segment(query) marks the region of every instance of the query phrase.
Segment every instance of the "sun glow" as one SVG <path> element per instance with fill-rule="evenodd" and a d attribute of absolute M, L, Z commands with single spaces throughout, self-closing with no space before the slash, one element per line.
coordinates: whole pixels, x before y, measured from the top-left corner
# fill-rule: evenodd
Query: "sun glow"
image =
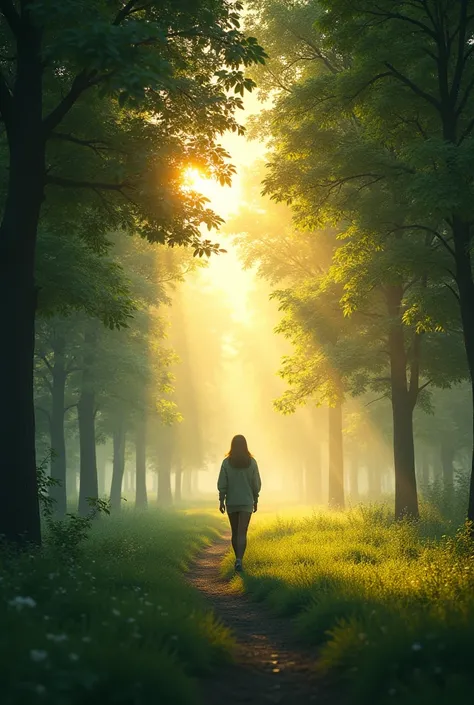
<path fill-rule="evenodd" d="M 209 207 L 213 209 L 218 215 L 225 219 L 233 212 L 237 211 L 240 194 L 240 188 L 238 175 L 234 176 L 232 186 L 222 186 L 216 179 L 206 177 L 198 168 L 190 167 L 184 171 L 183 178 L 183 185 L 185 189 L 194 191 L 204 196 L 209 202 Z"/>

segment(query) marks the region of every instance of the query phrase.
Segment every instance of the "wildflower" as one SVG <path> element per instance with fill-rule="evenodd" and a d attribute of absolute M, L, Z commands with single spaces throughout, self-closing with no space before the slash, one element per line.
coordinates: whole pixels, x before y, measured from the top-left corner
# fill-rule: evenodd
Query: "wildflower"
<path fill-rule="evenodd" d="M 143 603 L 147 606 L 152 606 L 152 602 L 146 601 Z M 160 607 L 157 608 L 160 609 Z"/>
<path fill-rule="evenodd" d="M 168 616 L 168 612 L 162 612 L 162 616 L 166 617 Z"/>
<path fill-rule="evenodd" d="M 76 662 L 80 659 L 79 658 L 78 654 L 74 653 L 70 653 L 69 656 L 70 661 L 75 662 Z"/>
<path fill-rule="evenodd" d="M 69 637 L 65 634 L 59 634 L 57 635 L 49 633 L 45 635 L 47 639 L 56 643 L 60 643 L 66 641 Z"/>
<path fill-rule="evenodd" d="M 90 643 L 91 641 L 91 637 L 87 636 L 84 636 L 82 639 L 83 642 L 86 643 Z"/>
<path fill-rule="evenodd" d="M 30 651 L 30 657 L 32 661 L 37 662 L 41 662 L 47 659 L 48 655 L 48 653 L 44 650 L 40 650 L 34 649 Z"/>
<path fill-rule="evenodd" d="M 129 618 L 128 618 L 127 622 L 130 623 L 134 623 L 136 621 L 135 618 L 131 617 Z"/>
<path fill-rule="evenodd" d="M 36 607 L 36 601 L 30 597 L 26 597 L 18 596 L 9 601 L 9 605 L 15 607 L 19 610 L 26 606 L 32 608 Z"/>
<path fill-rule="evenodd" d="M 112 612 L 112 614 L 116 616 L 120 616 L 120 611 L 116 609 L 113 609 Z"/>
<path fill-rule="evenodd" d="M 413 643 L 411 649 L 412 647 L 412 651 L 417 652 L 421 650 L 422 648 L 421 644 L 419 643 Z"/>

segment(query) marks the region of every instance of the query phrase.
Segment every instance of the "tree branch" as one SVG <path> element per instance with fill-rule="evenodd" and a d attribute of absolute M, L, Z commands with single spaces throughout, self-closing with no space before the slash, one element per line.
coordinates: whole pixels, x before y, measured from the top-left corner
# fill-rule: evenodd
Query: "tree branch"
<path fill-rule="evenodd" d="M 82 93 L 88 88 L 94 85 L 93 80 L 97 75 L 97 71 L 88 71 L 84 69 L 74 79 L 69 91 L 60 102 L 43 120 L 43 126 L 45 137 L 48 138 L 53 130 L 57 127 L 76 102 Z"/>
<path fill-rule="evenodd" d="M 427 382 L 420 386 L 418 391 L 420 392 L 422 391 L 426 388 L 431 384 L 432 384 L 432 380 L 428 380 Z"/>
<path fill-rule="evenodd" d="M 40 354 L 39 356 L 44 363 L 47 367 L 50 372 L 54 371 L 53 370 L 53 368 L 51 364 L 47 359 L 45 355 Z"/>
<path fill-rule="evenodd" d="M 416 403 L 420 389 L 419 388 L 420 367 L 421 347 L 421 333 L 415 333 L 413 343 L 413 352 L 410 367 L 410 379 L 408 392 L 412 406 L 414 407 Z"/>
<path fill-rule="evenodd" d="M 410 88 L 417 96 L 422 98 L 436 108 L 439 113 L 441 110 L 441 106 L 439 101 L 431 95 L 423 90 L 406 76 L 397 70 L 391 63 L 386 61 L 384 64 L 390 70 L 391 74 L 401 82 Z"/>
<path fill-rule="evenodd" d="M 47 175 L 45 180 L 46 184 L 51 184 L 67 188 L 83 188 L 95 190 L 117 191 L 123 194 L 123 189 L 130 186 L 126 181 L 118 184 L 114 184 L 106 182 L 97 182 L 85 181 L 70 179 L 52 175 Z"/>
<path fill-rule="evenodd" d="M 454 257 L 455 254 L 453 249 L 448 242 L 439 232 L 434 229 L 427 226 L 420 225 L 414 224 L 403 226 L 395 224 L 396 225 L 395 229 L 391 230 L 386 234 L 391 234 L 397 231 L 408 230 L 420 230 L 425 232 L 430 233 L 439 240 L 441 244 L 445 247 L 450 254 Z"/>
<path fill-rule="evenodd" d="M 470 52 L 473 50 L 471 46 L 466 55 L 464 52 L 466 42 L 467 26 L 467 0 L 461 0 L 459 24 L 458 52 L 451 90 L 451 98 L 454 104 L 456 103 L 460 88 L 464 68 Z"/>
<path fill-rule="evenodd" d="M 105 151 L 109 149 L 107 145 L 104 141 L 100 140 L 89 140 L 78 138 L 71 134 L 58 132 L 50 132 L 50 138 L 56 140 L 69 142 L 81 146 L 85 146 L 91 148 L 98 156 L 102 156 L 100 151 Z"/>

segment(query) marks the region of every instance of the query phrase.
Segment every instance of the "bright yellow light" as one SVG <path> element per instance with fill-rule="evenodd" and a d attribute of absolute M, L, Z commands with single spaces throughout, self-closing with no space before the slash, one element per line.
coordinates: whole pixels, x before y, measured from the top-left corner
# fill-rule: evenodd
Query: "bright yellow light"
<path fill-rule="evenodd" d="M 196 191 L 206 197 L 209 201 L 209 206 L 219 215 L 225 219 L 233 211 L 237 210 L 238 200 L 240 193 L 238 178 L 235 178 L 232 187 L 227 186 L 223 186 L 217 181 L 207 177 L 198 169 L 194 167 L 190 167 L 184 171 L 183 178 L 183 184 L 185 189 Z"/>

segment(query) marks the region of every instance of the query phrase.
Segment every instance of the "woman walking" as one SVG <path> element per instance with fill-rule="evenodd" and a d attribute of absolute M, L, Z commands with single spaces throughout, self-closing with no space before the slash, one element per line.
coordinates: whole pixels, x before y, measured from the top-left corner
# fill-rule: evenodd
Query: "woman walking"
<path fill-rule="evenodd" d="M 221 514 L 227 510 L 232 532 L 232 545 L 235 555 L 235 571 L 242 571 L 242 562 L 247 543 L 247 532 L 252 513 L 257 511 L 259 493 L 261 488 L 261 481 L 257 463 L 249 451 L 245 437 L 237 434 L 232 440 L 230 450 L 222 463 L 217 484 L 219 495 Z"/>

